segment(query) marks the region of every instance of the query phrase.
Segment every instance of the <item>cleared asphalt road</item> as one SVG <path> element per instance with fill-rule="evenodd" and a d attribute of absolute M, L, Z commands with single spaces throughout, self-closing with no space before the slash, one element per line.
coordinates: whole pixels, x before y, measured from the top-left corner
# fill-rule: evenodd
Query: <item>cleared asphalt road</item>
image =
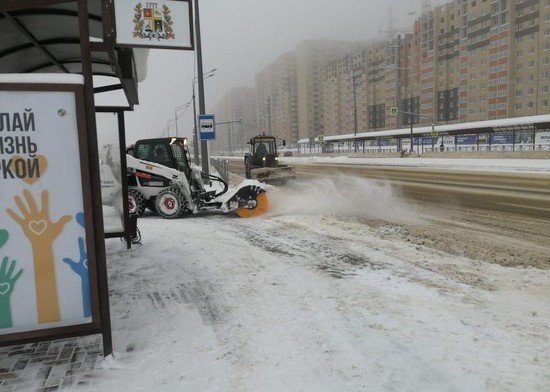
<path fill-rule="evenodd" d="M 309 164 L 294 164 L 299 179 L 331 175 L 348 175 L 389 181 L 402 197 L 427 202 L 445 203 L 450 200 L 466 207 L 476 207 L 525 215 L 529 215 L 540 218 L 550 218 L 550 175 L 535 173 L 515 173 L 511 174 L 494 172 L 462 171 L 435 169 L 396 167 L 366 166 L 338 164 Z M 241 161 L 230 161 L 230 171 L 243 175 L 244 167 Z"/>
<path fill-rule="evenodd" d="M 299 186 L 299 182 L 319 177 L 347 175 L 389 182 L 399 195 L 415 205 L 415 209 L 431 223 L 424 226 L 401 225 L 406 230 L 401 234 L 411 241 L 428 245 L 443 251 L 511 266 L 531 266 L 550 269 L 550 175 L 535 173 L 507 173 L 418 168 L 306 163 L 293 165 L 297 173 L 297 180 L 290 187 Z M 242 161 L 230 161 L 230 171 L 243 176 L 244 170 Z"/>

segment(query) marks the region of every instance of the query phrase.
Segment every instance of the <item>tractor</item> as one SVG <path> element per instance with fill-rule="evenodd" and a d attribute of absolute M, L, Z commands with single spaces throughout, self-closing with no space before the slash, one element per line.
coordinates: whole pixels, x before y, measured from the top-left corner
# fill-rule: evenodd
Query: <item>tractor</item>
<path fill-rule="evenodd" d="M 247 179 L 253 179 L 265 182 L 285 182 L 296 177 L 294 167 L 286 165 L 280 164 L 277 149 L 277 138 L 263 134 L 251 138 L 248 144 L 250 145 L 250 153 L 245 154 L 245 174 Z M 286 147 L 286 141 L 282 139 L 282 145 Z"/>

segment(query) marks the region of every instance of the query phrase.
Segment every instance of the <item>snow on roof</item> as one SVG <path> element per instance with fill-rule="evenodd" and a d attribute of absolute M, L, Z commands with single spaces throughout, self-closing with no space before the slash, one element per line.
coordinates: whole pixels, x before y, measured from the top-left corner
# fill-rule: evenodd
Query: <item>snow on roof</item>
<path fill-rule="evenodd" d="M 550 122 L 550 115 L 538 115 L 536 116 L 530 116 L 510 118 L 462 123 L 458 124 L 436 125 L 434 129 L 436 133 L 444 132 L 473 130 L 487 128 L 495 128 L 534 124 Z M 368 132 L 357 133 L 357 137 L 352 134 L 338 135 L 328 136 L 324 137 L 324 141 L 351 140 L 355 138 L 369 138 L 399 136 L 405 136 L 410 134 L 410 128 L 403 128 L 403 129 Z M 413 129 L 413 134 L 427 134 L 432 132 L 432 126 L 417 127 Z M 309 143 L 309 139 L 301 139 L 296 143 L 301 144 Z"/>
<path fill-rule="evenodd" d="M 34 73 L 30 74 L 0 74 L 0 83 L 24 83 L 39 84 L 37 83 L 46 84 L 84 84 L 84 79 L 82 75 L 76 74 L 47 73 L 46 73 Z"/>

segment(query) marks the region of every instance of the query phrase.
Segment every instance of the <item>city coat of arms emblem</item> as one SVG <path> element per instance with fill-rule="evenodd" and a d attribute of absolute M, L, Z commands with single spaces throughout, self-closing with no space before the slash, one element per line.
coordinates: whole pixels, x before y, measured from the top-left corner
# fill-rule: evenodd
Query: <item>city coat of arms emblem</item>
<path fill-rule="evenodd" d="M 159 41 L 175 39 L 175 34 L 173 28 L 174 23 L 171 17 L 169 7 L 165 4 L 160 5 L 154 2 L 147 2 L 144 7 L 141 2 L 137 4 L 134 9 L 134 17 L 133 21 L 134 25 L 133 37 L 147 39 L 150 41 L 155 39 Z"/>

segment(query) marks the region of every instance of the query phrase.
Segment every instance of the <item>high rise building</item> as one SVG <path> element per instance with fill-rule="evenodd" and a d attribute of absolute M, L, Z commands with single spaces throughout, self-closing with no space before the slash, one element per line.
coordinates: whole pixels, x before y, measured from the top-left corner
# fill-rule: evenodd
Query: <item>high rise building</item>
<path fill-rule="evenodd" d="M 297 91 L 296 66 L 296 53 L 290 52 L 281 56 L 275 61 L 262 70 L 256 77 L 257 105 L 257 112 L 259 131 L 289 141 L 289 143 L 294 143 L 299 139 L 298 132 L 298 114 Z"/>
<path fill-rule="evenodd" d="M 258 130 L 258 126 L 256 104 L 256 89 L 247 87 L 234 88 L 227 92 L 219 103 L 215 106 L 214 111 L 216 114 L 216 121 L 220 123 L 229 122 L 233 123 L 219 125 L 217 128 L 217 140 L 214 144 L 215 148 L 219 150 L 229 150 L 236 151 L 245 148 L 248 140 L 257 134 Z M 235 122 L 241 120 L 240 124 Z"/>
<path fill-rule="evenodd" d="M 324 40 L 313 40 L 306 41 L 298 45 L 296 52 L 296 70 L 297 92 L 298 114 L 298 128 L 299 138 L 309 138 L 325 134 L 323 99 L 323 75 L 326 67 L 333 61 L 345 54 L 350 52 L 357 45 L 351 42 L 347 42 Z"/>
<path fill-rule="evenodd" d="M 416 125 L 444 124 L 550 113 L 550 0 L 452 0 L 443 5 L 431 7 L 428 1 L 424 1 L 422 14 L 415 20 L 409 33 L 390 33 L 386 39 L 370 42 L 307 41 L 299 45 L 295 51 L 285 55 L 266 67 L 257 77 L 258 107 L 260 123 L 263 129 L 285 137 L 292 142 L 321 135 L 343 134 L 408 127 L 412 120 Z M 390 109 L 394 107 L 416 115 L 391 116 Z"/>

